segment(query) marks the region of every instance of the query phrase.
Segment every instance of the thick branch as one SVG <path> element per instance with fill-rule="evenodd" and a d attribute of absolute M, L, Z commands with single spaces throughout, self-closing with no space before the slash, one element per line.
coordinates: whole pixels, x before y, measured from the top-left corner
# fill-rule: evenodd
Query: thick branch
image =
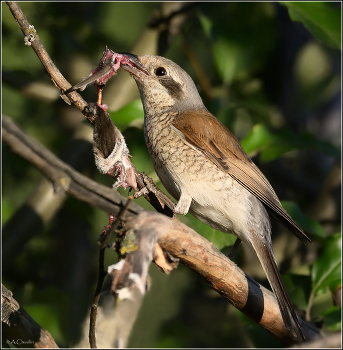
<path fill-rule="evenodd" d="M 128 221 L 127 228 L 132 229 L 141 236 L 150 235 L 150 240 L 156 239 L 164 251 L 179 259 L 182 263 L 202 276 L 211 287 L 228 300 L 231 304 L 265 329 L 287 346 L 299 342 L 285 326 L 276 300 L 272 292 L 261 286 L 239 268 L 223 254 L 214 247 L 212 243 L 182 223 L 159 214 L 150 212 L 142 212 L 136 217 Z M 299 318 L 299 321 L 307 340 L 313 339 L 319 333 L 317 329 Z"/>

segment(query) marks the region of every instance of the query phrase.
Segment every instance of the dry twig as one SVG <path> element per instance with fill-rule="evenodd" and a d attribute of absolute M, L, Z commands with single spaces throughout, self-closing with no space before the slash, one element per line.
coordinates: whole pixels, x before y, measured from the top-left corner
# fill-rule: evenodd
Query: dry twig
<path fill-rule="evenodd" d="M 104 259 L 106 244 L 108 240 L 112 234 L 118 226 L 121 220 L 123 215 L 128 208 L 131 201 L 133 200 L 130 196 L 127 202 L 119 214 L 116 220 L 108 229 L 106 233 L 102 238 L 102 240 L 98 243 L 100 244 L 99 255 L 98 278 L 95 294 L 91 309 L 90 316 L 89 339 L 91 348 L 96 348 L 96 340 L 95 331 L 97 311 L 100 294 L 106 274 L 104 267 Z"/>

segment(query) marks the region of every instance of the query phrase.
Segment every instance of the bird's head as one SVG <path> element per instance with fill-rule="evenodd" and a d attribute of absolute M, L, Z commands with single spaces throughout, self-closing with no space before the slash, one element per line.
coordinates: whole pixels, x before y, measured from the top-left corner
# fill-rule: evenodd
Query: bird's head
<path fill-rule="evenodd" d="M 140 91 L 141 99 L 144 106 L 145 114 L 159 114 L 167 111 L 183 113 L 193 110 L 205 109 L 202 100 L 192 79 L 182 68 L 172 61 L 164 57 L 147 55 L 142 56 L 138 56 L 130 54 L 124 54 L 130 61 L 130 65 L 122 64 L 122 67 L 130 73 L 135 80 Z"/>

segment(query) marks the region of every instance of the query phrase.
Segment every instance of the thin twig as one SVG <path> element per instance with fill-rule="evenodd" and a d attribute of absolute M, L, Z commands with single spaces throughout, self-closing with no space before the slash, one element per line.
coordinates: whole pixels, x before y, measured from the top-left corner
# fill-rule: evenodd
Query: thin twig
<path fill-rule="evenodd" d="M 103 250 L 105 248 L 108 241 L 115 230 L 118 226 L 122 217 L 122 216 L 127 209 L 128 209 L 129 205 L 133 199 L 133 197 L 131 196 L 129 196 L 127 201 L 125 205 L 119 214 L 116 220 L 111 226 L 104 236 L 101 236 L 101 240 L 99 240 L 100 245 Z"/>
<path fill-rule="evenodd" d="M 198 57 L 194 52 L 188 42 L 186 35 L 184 35 L 184 39 L 182 45 L 183 49 L 189 60 L 201 85 L 202 88 L 208 98 L 213 99 L 214 94 L 210 79 L 208 77 L 205 70 L 200 62 Z"/>
<path fill-rule="evenodd" d="M 148 27 L 151 28 L 156 28 L 162 26 L 168 25 L 174 17 L 178 16 L 181 14 L 186 14 L 192 10 L 201 3 L 197 2 L 193 2 L 191 3 L 186 3 L 183 7 L 179 9 L 174 11 L 165 17 L 161 16 L 157 17 L 159 18 L 154 18 L 148 23 Z"/>
<path fill-rule="evenodd" d="M 41 41 L 39 36 L 34 27 L 30 24 L 17 2 L 12 2 L 8 1 L 6 3 L 13 16 L 17 22 L 26 39 L 34 30 L 35 34 L 35 37 L 33 41 L 32 40 L 30 45 L 37 55 L 46 70 L 47 74 L 48 74 L 55 85 L 61 92 L 65 91 L 72 86 L 64 77 L 53 62 Z M 68 94 L 68 97 L 73 104 L 84 114 L 88 104 L 77 92 L 72 92 Z"/>
<path fill-rule="evenodd" d="M 105 249 L 100 247 L 99 250 L 99 257 L 98 262 L 99 260 L 98 279 L 96 289 L 93 301 L 90 312 L 89 340 L 90 346 L 92 348 L 97 348 L 96 343 L 96 339 L 95 330 L 97 313 L 98 305 L 99 300 L 102 286 L 106 275 L 107 274 L 105 270 L 104 269 L 104 261 Z"/>
<path fill-rule="evenodd" d="M 98 279 L 94 297 L 90 313 L 89 339 L 90 347 L 93 348 L 97 348 L 96 343 L 96 336 L 95 331 L 97 312 L 100 295 L 104 280 L 107 273 L 104 268 L 104 260 L 106 244 L 109 239 L 121 221 L 124 214 L 127 210 L 133 198 L 134 197 L 130 196 L 127 201 L 125 205 L 120 212 L 117 217 L 114 223 L 110 227 L 107 232 L 105 236 L 103 236 L 100 244 L 99 253 L 99 260 Z"/>

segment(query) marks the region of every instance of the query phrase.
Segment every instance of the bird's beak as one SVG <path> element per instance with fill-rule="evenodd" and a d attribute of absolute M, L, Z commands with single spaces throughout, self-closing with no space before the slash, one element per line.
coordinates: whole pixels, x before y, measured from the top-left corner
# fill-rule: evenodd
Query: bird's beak
<path fill-rule="evenodd" d="M 130 53 L 120 53 L 123 57 L 121 60 L 121 64 L 122 68 L 129 72 L 131 74 L 140 79 L 141 79 L 146 76 L 150 76 L 149 72 L 147 70 L 140 62 L 138 56 Z"/>

